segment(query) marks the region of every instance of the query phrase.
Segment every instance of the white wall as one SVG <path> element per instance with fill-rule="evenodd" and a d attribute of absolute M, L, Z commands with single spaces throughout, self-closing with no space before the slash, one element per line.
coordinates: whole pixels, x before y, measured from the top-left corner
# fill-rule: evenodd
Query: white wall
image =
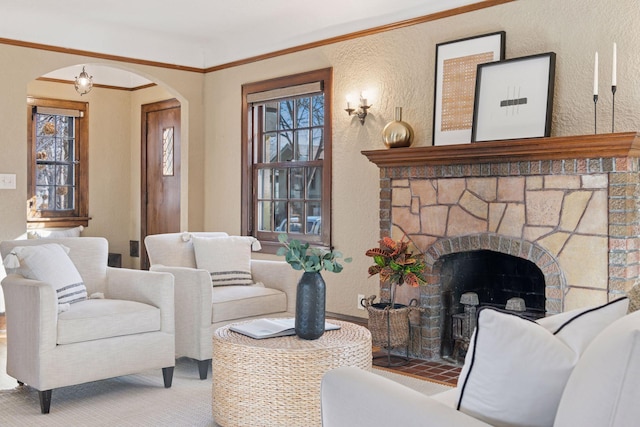
<path fill-rule="evenodd" d="M 331 66 L 334 71 L 333 138 L 333 236 L 335 247 L 355 259 L 340 275 L 324 274 L 328 287 L 327 311 L 365 317 L 365 313 L 355 308 L 358 294 L 378 294 L 378 278 L 366 278 L 370 259 L 364 256 L 365 250 L 376 245 L 379 237 L 378 210 L 379 170 L 361 154 L 361 150 L 384 149 L 381 137 L 382 127 L 393 118 L 395 105 L 403 107 L 403 120 L 411 124 L 415 132 L 415 146 L 431 145 L 435 59 L 435 47 L 438 43 L 502 30 L 506 31 L 506 59 L 551 51 L 557 54 L 556 83 L 552 136 L 588 134 L 593 132 L 593 57 L 596 50 L 600 55 L 600 73 L 599 130 L 610 132 L 611 100 L 610 90 L 612 42 L 618 43 L 618 91 L 616 95 L 616 131 L 634 131 L 640 129 L 640 115 L 635 113 L 640 103 L 640 85 L 636 84 L 636 74 L 640 67 L 640 9 L 634 0 L 604 2 L 593 0 L 521 0 L 466 14 L 266 60 L 208 74 L 205 79 L 206 121 L 205 228 L 236 233 L 240 232 L 240 128 L 241 84 Z M 346 94 L 370 89 L 373 106 L 364 126 L 344 112 Z"/>

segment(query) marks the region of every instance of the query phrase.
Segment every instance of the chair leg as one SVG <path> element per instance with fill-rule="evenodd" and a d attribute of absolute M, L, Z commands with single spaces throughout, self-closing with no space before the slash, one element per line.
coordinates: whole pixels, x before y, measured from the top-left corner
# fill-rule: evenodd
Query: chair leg
<path fill-rule="evenodd" d="M 167 368 L 162 368 L 164 383 L 165 388 L 170 388 L 172 385 L 172 380 L 174 371 L 174 367 L 165 367 Z"/>
<path fill-rule="evenodd" d="M 41 410 L 42 415 L 43 414 L 48 414 L 50 411 L 51 398 L 52 394 L 52 390 L 50 389 L 51 390 L 39 391 L 38 391 Z"/>
<path fill-rule="evenodd" d="M 200 378 L 201 380 L 205 380 L 207 378 L 208 374 L 209 367 L 212 363 L 212 359 L 208 359 L 206 360 L 198 360 L 198 366 Z"/>

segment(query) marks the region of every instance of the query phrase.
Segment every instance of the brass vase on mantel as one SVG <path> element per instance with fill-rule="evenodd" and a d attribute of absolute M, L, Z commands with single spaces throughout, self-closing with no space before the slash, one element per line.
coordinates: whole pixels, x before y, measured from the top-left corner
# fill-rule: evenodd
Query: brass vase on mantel
<path fill-rule="evenodd" d="M 389 148 L 406 147 L 410 146 L 413 141 L 413 130 L 409 124 L 402 121 L 402 107 L 395 107 L 395 120 L 388 123 L 384 128 L 382 134 L 384 144 Z"/>

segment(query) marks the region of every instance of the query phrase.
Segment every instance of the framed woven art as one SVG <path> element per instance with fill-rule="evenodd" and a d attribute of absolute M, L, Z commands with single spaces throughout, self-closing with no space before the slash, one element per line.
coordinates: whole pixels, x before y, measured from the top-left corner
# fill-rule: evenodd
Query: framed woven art
<path fill-rule="evenodd" d="M 466 143 L 470 143 L 472 129 L 476 75 L 478 64 L 504 60 L 506 32 L 502 31 L 436 44 L 435 90 L 434 95 L 433 140 L 433 145 L 446 145 Z"/>
<path fill-rule="evenodd" d="M 550 135 L 554 88 L 555 64 L 556 53 L 550 52 L 541 54 L 511 59 L 505 61 L 478 65 L 472 135 L 472 142 L 512 139 L 546 137 Z"/>

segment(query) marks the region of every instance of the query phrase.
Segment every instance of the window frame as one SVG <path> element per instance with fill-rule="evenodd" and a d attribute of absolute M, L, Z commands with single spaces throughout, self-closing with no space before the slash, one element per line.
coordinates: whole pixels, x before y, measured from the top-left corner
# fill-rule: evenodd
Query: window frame
<path fill-rule="evenodd" d="M 85 102 L 45 98 L 27 97 L 27 181 L 28 201 L 36 194 L 36 137 L 34 115 L 37 107 L 46 107 L 81 111 L 81 117 L 76 118 L 75 123 L 76 128 L 75 145 L 75 157 L 74 161 L 76 165 L 75 176 L 75 206 L 73 211 L 38 211 L 38 216 L 30 215 L 31 210 L 27 209 L 27 228 L 52 227 L 64 227 L 87 226 L 90 219 L 88 212 L 89 189 L 88 185 L 89 133 L 89 104 Z"/>
<path fill-rule="evenodd" d="M 309 242 L 310 245 L 328 248 L 332 246 L 331 233 L 332 131 L 331 125 L 332 119 L 332 80 L 333 68 L 327 68 L 242 85 L 242 142 L 241 159 L 242 163 L 241 194 L 241 234 L 254 236 L 260 240 L 263 253 L 275 253 L 281 245 L 278 240 L 278 235 L 282 233 L 277 231 L 269 232 L 257 231 L 257 169 L 254 164 L 261 142 L 255 140 L 259 130 L 253 128 L 252 116 L 253 108 L 247 97 L 252 94 L 311 83 L 320 82 L 324 96 L 324 124 L 323 129 L 324 157 L 322 165 L 322 197 L 321 204 L 322 220 L 321 233 L 314 238 L 309 238 L 304 234 L 293 233 L 290 237 L 305 242 Z"/>

